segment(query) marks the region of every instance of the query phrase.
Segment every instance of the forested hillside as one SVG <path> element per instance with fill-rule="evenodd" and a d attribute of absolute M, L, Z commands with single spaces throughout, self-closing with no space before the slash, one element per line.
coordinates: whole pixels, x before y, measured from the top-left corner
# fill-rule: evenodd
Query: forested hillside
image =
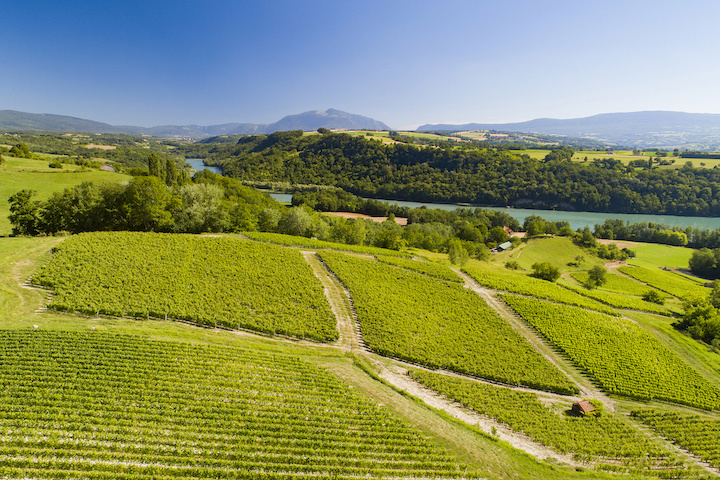
<path fill-rule="evenodd" d="M 711 216 L 720 214 L 720 171 L 713 169 L 697 169 L 687 165 L 675 170 L 627 166 L 610 158 L 584 163 L 571 162 L 572 150 L 567 148 L 554 150 L 543 160 L 534 160 L 521 152 L 495 148 L 461 147 L 444 144 L 438 147 L 420 147 L 403 143 L 385 144 L 359 137 L 325 131 L 320 135 L 304 135 L 299 131 L 242 137 L 236 144 L 197 144 L 183 149 L 186 155 L 206 158 L 206 163 L 221 166 L 224 174 L 246 180 L 332 185 L 362 196 L 403 200 L 446 202 L 464 202 L 486 205 L 508 205 L 567 210 Z"/>

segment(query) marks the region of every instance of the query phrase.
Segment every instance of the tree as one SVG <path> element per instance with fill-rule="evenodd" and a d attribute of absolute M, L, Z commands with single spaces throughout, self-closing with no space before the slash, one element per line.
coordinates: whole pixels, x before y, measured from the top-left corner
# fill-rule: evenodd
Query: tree
<path fill-rule="evenodd" d="M 164 179 L 164 174 L 163 170 L 162 165 L 159 158 L 155 152 L 150 152 L 148 159 L 148 166 L 149 174 L 156 177 Z"/>
<path fill-rule="evenodd" d="M 533 220 L 526 224 L 525 230 L 526 228 L 526 236 L 531 237 L 542 235 L 545 233 L 544 225 L 539 220 Z"/>
<path fill-rule="evenodd" d="M 310 231 L 313 221 L 307 207 L 292 207 L 287 213 L 278 223 L 278 231 L 285 234 L 299 236 L 305 236 Z"/>
<path fill-rule="evenodd" d="M 509 238 L 507 233 L 502 226 L 496 226 L 489 230 L 489 231 L 486 239 L 497 244 L 505 243 Z"/>
<path fill-rule="evenodd" d="M 707 248 L 702 248 L 702 249 L 694 251 L 689 261 L 689 268 L 692 273 L 707 278 L 718 278 L 718 258 L 720 255 L 720 250 L 716 250 L 714 251 Z"/>
<path fill-rule="evenodd" d="M 151 231 L 170 231 L 174 225 L 172 212 L 180 208 L 181 204 L 179 197 L 172 195 L 167 186 L 158 177 L 150 176 L 146 177 L 135 177 L 126 188 L 124 206 L 128 229 L 132 230 Z"/>
<path fill-rule="evenodd" d="M 647 302 L 654 303 L 661 305 L 664 304 L 665 299 L 655 290 L 651 290 L 646 291 L 642 296 L 642 299 Z"/>
<path fill-rule="evenodd" d="M 178 183 L 178 175 L 175 163 L 172 159 L 168 158 L 167 157 L 165 165 L 165 182 L 168 187 L 172 186 Z"/>
<path fill-rule="evenodd" d="M 26 143 L 19 143 L 11 148 L 9 152 L 13 156 L 21 158 L 31 158 L 32 155 L 28 146 Z"/>
<path fill-rule="evenodd" d="M 10 214 L 8 217 L 13 226 L 12 231 L 12 235 L 28 235 L 32 236 L 38 234 L 38 226 L 40 222 L 39 212 L 41 203 L 30 199 L 37 193 L 33 190 L 28 190 L 24 189 L 19 192 L 11 196 L 8 200 L 10 204 Z"/>
<path fill-rule="evenodd" d="M 600 286 L 606 283 L 607 279 L 607 270 L 604 266 L 597 265 L 588 270 L 588 278 L 585 284 L 587 288 L 592 289 Z"/>
<path fill-rule="evenodd" d="M 206 232 L 219 232 L 225 229 L 227 222 L 227 213 L 223 203 L 224 191 L 219 185 L 202 184 L 183 185 L 178 191 L 183 207 L 177 211 L 174 216 L 175 230 L 179 232 L 197 233 Z"/>
<path fill-rule="evenodd" d="M 450 262 L 456 265 L 464 265 L 469 260 L 469 255 L 467 251 L 463 245 L 461 240 L 455 238 L 448 241 L 448 251 Z"/>
<path fill-rule="evenodd" d="M 533 276 L 547 281 L 554 282 L 560 277 L 560 270 L 556 267 L 547 262 L 540 262 L 532 265 L 531 267 L 534 271 Z"/>

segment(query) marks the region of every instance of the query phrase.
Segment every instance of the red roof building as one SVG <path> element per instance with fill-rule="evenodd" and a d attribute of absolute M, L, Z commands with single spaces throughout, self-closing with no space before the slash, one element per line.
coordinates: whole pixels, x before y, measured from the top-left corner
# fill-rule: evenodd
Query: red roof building
<path fill-rule="evenodd" d="M 596 410 L 594 406 L 590 401 L 586 400 L 572 404 L 572 412 L 579 416 L 584 416 L 590 414 Z"/>

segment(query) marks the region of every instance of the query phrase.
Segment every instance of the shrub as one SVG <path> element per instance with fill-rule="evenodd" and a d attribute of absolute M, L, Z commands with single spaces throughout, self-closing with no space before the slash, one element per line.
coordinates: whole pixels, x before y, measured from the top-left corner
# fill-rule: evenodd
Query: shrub
<path fill-rule="evenodd" d="M 560 272 L 559 268 L 553 266 L 547 262 L 540 262 L 532 265 L 533 272 L 534 270 L 533 276 L 541 279 L 549 281 L 554 282 L 560 277 Z"/>
<path fill-rule="evenodd" d="M 660 305 L 664 305 L 665 299 L 655 290 L 649 290 L 642 295 L 642 299 L 647 302 L 655 303 Z"/>
<path fill-rule="evenodd" d="M 606 283 L 607 279 L 607 270 L 604 266 L 597 265 L 588 270 L 588 277 L 585 286 L 590 289 L 601 286 Z"/>

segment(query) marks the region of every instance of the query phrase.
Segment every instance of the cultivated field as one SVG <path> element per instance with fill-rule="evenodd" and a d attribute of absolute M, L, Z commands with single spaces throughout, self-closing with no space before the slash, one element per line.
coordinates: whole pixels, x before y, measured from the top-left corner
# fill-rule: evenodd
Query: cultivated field
<path fill-rule="evenodd" d="M 674 329 L 667 310 L 658 306 L 657 314 L 639 311 L 640 294 L 677 278 L 675 295 L 705 286 L 654 266 L 640 280 L 611 268 L 607 285 L 591 291 L 580 287 L 590 267 L 604 262 L 589 254 L 575 266 L 561 265 L 564 276 L 555 284 L 505 268 L 499 254 L 493 262 L 470 261 L 464 268 L 473 278 L 450 266 L 446 254 L 416 251 L 411 254 L 270 234 L 247 234 L 253 238 L 101 232 L 63 238 L 0 238 L 0 396 L 0 476 L 7 478 L 472 478 L 563 479 L 718 478 L 717 426 L 720 421 L 720 364 L 717 352 Z M 547 261 L 563 252 L 562 260 L 576 260 L 568 239 L 532 239 L 515 251 L 533 261 Z M 574 401 L 595 398 L 606 406 L 599 417 L 577 417 L 568 412 Z M 30 277 L 49 286 L 53 293 L 23 285 Z M 664 293 L 672 310 L 680 303 L 672 293 Z M 66 315 L 63 310 L 83 312 L 86 316 Z"/>
<path fill-rule="evenodd" d="M 54 310 L 106 315 L 179 319 L 206 325 L 248 329 L 262 332 L 283 334 L 324 341 L 337 339 L 336 323 L 325 298 L 321 285 L 298 251 L 234 238 L 220 238 L 183 235 L 119 232 L 84 234 L 72 237 L 58 247 L 53 259 L 33 277 L 33 282 L 54 289 L 54 298 L 50 305 Z"/>

